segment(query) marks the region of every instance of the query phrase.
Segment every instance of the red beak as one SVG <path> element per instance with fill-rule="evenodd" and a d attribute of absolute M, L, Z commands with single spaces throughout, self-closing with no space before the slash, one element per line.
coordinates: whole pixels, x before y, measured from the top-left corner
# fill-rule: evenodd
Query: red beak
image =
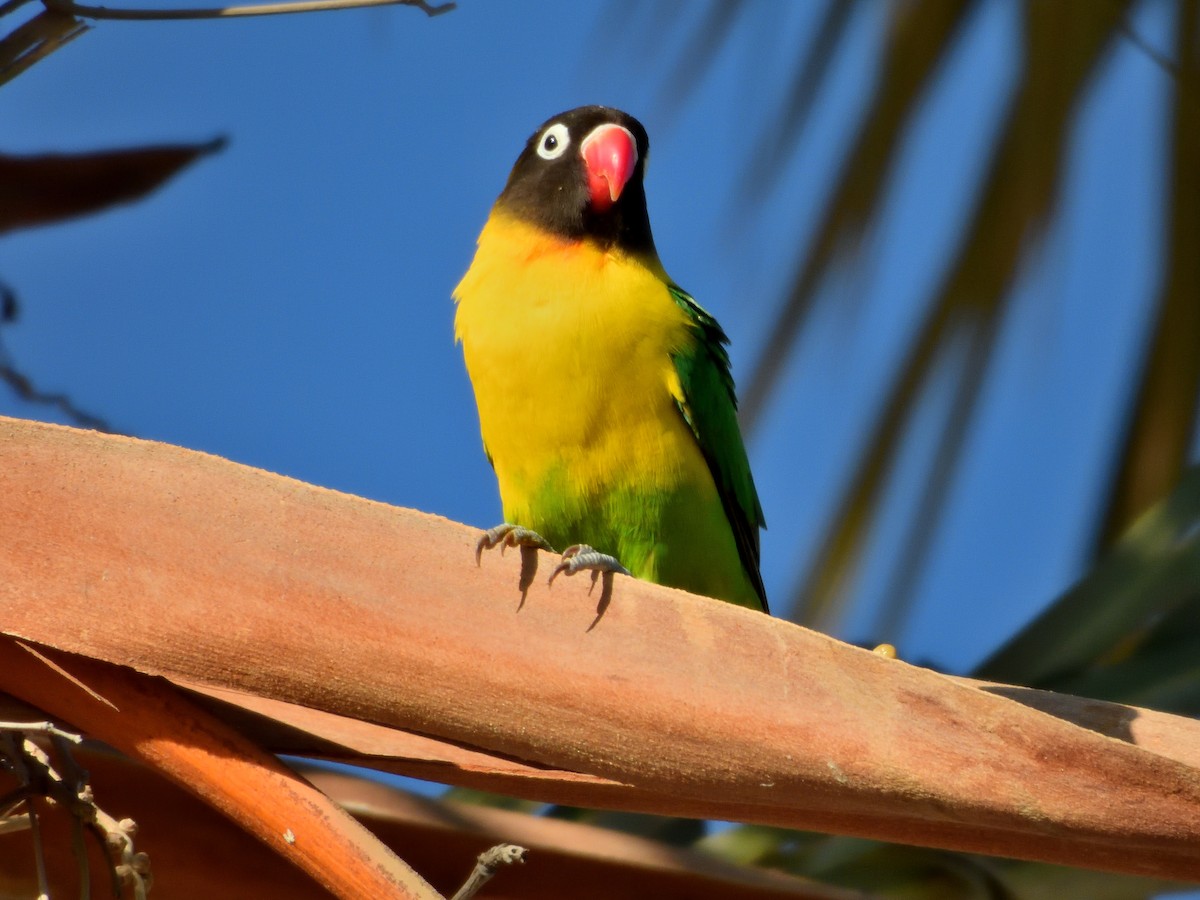
<path fill-rule="evenodd" d="M 605 212 L 616 202 L 634 171 L 638 160 L 636 141 L 632 133 L 623 127 L 613 124 L 605 124 L 597 127 L 584 139 L 580 150 L 587 172 L 592 208 L 599 212 Z"/>

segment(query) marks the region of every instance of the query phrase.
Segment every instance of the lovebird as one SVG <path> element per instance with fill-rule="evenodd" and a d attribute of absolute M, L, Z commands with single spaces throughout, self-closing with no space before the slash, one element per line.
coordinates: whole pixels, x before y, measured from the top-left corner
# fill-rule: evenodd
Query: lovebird
<path fill-rule="evenodd" d="M 485 533 L 476 552 L 496 545 L 567 549 L 553 574 L 620 572 L 766 612 L 768 607 L 759 567 L 759 530 L 766 525 L 736 418 L 736 400 L 724 333 L 717 321 L 667 275 L 654 247 L 644 186 L 649 136 L 641 123 L 621 110 L 586 105 L 552 117 L 527 140 L 479 236 L 473 262 L 453 293 L 456 304 L 455 329 L 474 392 L 485 451 L 497 477 L 505 523 Z"/>

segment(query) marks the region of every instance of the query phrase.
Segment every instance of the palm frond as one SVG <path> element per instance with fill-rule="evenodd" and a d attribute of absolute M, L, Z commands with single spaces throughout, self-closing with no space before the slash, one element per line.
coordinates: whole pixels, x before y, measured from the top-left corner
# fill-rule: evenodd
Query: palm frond
<path fill-rule="evenodd" d="M 1026 5 L 1024 67 L 965 236 L 884 403 L 849 488 L 833 516 L 811 568 L 792 595 L 797 620 L 828 624 L 840 591 L 858 563 L 877 514 L 893 460 L 940 360 L 960 341 L 967 345 L 947 419 L 937 440 L 929 477 L 905 538 L 881 618 L 883 635 L 894 631 L 908 606 L 958 465 L 990 360 L 1008 305 L 1011 286 L 1030 247 L 1036 243 L 1054 209 L 1070 127 L 1081 96 L 1111 42 L 1126 5 L 1114 3 L 1084 15 L 1070 3 L 1033 3 Z M 785 332 L 790 325 L 782 316 L 773 334 Z"/>
<path fill-rule="evenodd" d="M 798 251 L 800 262 L 789 293 L 769 332 L 772 336 L 746 382 L 740 401 L 743 423 L 752 431 L 772 390 L 776 388 L 822 277 L 838 258 L 838 253 L 854 243 L 861 235 L 879 201 L 913 111 L 972 5 L 971 0 L 948 1 L 896 4 L 875 94 L 864 115 L 862 126 L 811 245 Z"/>
<path fill-rule="evenodd" d="M 1143 697 L 1165 706 L 1165 693 L 1176 691 L 1166 683 L 1180 677 L 1191 679 L 1186 703 L 1178 699 L 1166 707 L 1187 711 L 1200 704 L 1200 681 L 1195 679 L 1197 654 L 1187 658 L 1186 650 L 1200 643 L 1195 623 L 1200 592 L 1200 466 L 1190 470 L 1172 494 L 1138 520 L 1101 564 L 1005 645 L 976 671 L 978 677 L 990 680 L 1008 680 L 1056 690 L 1067 690 L 1124 702 Z M 1156 681 L 1161 682 L 1162 696 L 1153 693 Z"/>
<path fill-rule="evenodd" d="M 1200 383 L 1200 260 L 1196 243 L 1200 232 L 1200 63 L 1200 5 L 1194 0 L 1183 0 L 1178 5 L 1173 123 L 1168 174 L 1170 219 L 1166 230 L 1167 256 L 1162 287 L 1156 303 L 1156 320 L 1110 487 L 1106 513 L 1096 539 L 1097 549 L 1107 548 L 1135 517 L 1168 492 L 1187 463 L 1195 432 Z"/>
<path fill-rule="evenodd" d="M 788 157 L 802 138 L 813 104 L 830 69 L 855 11 L 860 7 L 850 0 L 829 0 L 809 47 L 794 70 L 788 92 L 782 103 L 779 118 L 768 123 L 761 138 L 755 144 L 758 150 L 746 169 L 741 194 L 746 205 L 760 199 L 775 180 Z"/>

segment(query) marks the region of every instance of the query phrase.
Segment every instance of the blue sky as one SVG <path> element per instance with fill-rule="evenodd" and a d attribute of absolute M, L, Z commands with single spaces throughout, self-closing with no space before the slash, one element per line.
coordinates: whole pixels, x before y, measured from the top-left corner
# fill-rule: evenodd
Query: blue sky
<path fill-rule="evenodd" d="M 451 290 L 471 260 L 475 237 L 526 136 L 551 114 L 586 102 L 620 106 L 643 119 L 653 142 L 647 188 L 658 248 L 669 273 L 720 320 L 731 337 L 735 374 L 744 377 L 767 335 L 801 237 L 813 226 L 872 82 L 885 4 L 860 4 L 844 51 L 815 108 L 806 140 L 769 196 L 749 208 L 736 202 L 746 167 L 821 5 L 777 4 L 743 22 L 681 105 L 664 102 L 660 84 L 686 50 L 686 35 L 626 3 L 624 21 L 601 3 L 468 2 L 436 20 L 406 8 L 170 24 L 105 22 L 0 90 L 5 152 L 74 151 L 228 136 L 231 144 L 143 202 L 74 222 L 8 235 L 0 251 L 0 277 L 21 295 L 23 318 L 1 335 L 15 362 L 45 390 L 62 390 L 124 431 L 213 453 L 337 489 L 487 527 L 500 519 L 496 487 L 480 446 L 470 387 L 452 333 Z M 961 669 L 977 660 L 1076 577 L 1104 473 L 1158 273 L 1161 200 L 1158 170 L 1170 80 L 1143 51 L 1123 41 L 1108 60 L 1076 127 L 1062 213 L 1022 278 L 947 516 L 940 525 L 913 621 L 893 639 L 905 656 Z M 787 382 L 748 446 L 770 528 L 763 537 L 763 571 L 769 594 L 781 599 L 816 536 L 945 252 L 958 238 L 1011 82 L 1019 40 L 1016 4 L 994 0 L 979 9 L 911 134 L 869 251 L 831 279 Z M 907 510 L 929 429 L 911 439 L 873 561 L 861 578 L 862 610 L 842 630 L 851 639 L 873 639 L 868 624 L 896 549 L 886 536 Z M 1132 24 L 1151 45 L 1166 47 L 1167 6 L 1142 3 Z M 47 413 L 0 394 L 0 413 L 40 418 Z M 937 422 L 936 391 L 926 421 Z"/>

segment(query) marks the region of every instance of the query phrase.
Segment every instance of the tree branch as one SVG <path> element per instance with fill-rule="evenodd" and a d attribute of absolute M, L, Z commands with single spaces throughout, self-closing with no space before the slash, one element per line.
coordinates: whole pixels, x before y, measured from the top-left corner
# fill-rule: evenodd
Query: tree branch
<path fill-rule="evenodd" d="M 1200 879 L 1200 724 L 1180 717 L 1009 687 L 969 684 L 847 645 L 758 613 L 619 576 L 600 622 L 586 582 L 535 580 L 522 607 L 518 559 L 491 556 L 477 569 L 472 554 L 478 531 L 434 517 L 351 497 L 176 447 L 16 420 L 0 420 L 0 516 L 8 525 L 0 550 L 0 623 L 7 634 L 159 675 L 287 704 L 358 727 L 363 742 L 412 744 L 380 764 L 455 783 L 502 783 L 539 799 L 785 826 L 1180 879 Z M 39 680 L 0 666 L 0 688 L 25 699 Z"/>
<path fill-rule="evenodd" d="M 477 859 L 476 864 L 465 883 L 453 896 L 450 900 L 471 900 L 478 892 L 496 873 L 500 866 L 524 862 L 527 849 L 513 844 L 499 844 L 483 852 Z"/>
<path fill-rule="evenodd" d="M 133 21 L 172 20 L 187 20 L 272 15 L 398 5 L 414 6 L 432 17 L 452 11 L 457 6 L 453 1 L 434 5 L 422 0 L 307 0 L 209 8 L 180 8 L 146 9 L 96 6 L 75 3 L 71 0 L 42 0 L 46 8 L 56 12 L 85 18 Z"/>

